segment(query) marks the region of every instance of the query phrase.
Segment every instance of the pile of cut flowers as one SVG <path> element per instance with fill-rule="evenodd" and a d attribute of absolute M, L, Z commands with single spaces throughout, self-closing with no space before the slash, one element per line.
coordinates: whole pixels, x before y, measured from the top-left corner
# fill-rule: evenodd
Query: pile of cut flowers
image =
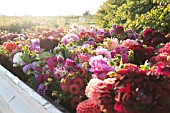
<path fill-rule="evenodd" d="M 159 113 L 170 113 L 170 35 L 167 35 L 159 31 L 148 28 L 140 35 L 131 29 L 126 29 L 122 26 L 118 25 L 114 25 L 109 29 L 103 29 L 93 25 L 87 28 L 73 24 L 68 31 L 60 27 L 56 29 L 51 29 L 47 31 L 43 31 L 39 34 L 30 33 L 26 34 L 0 33 L 0 64 L 9 70 L 21 79 L 27 83 L 43 97 L 47 97 L 53 100 L 55 104 L 60 104 L 72 113 L 76 112 L 79 113 L 152 113 L 150 112 Z"/>

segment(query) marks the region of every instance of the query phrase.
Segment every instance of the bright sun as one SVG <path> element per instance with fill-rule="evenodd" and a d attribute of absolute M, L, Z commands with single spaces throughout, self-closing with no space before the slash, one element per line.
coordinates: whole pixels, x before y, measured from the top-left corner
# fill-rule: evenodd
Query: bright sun
<path fill-rule="evenodd" d="M 42 16 L 50 16 L 75 15 L 81 15 L 86 11 L 88 10 L 92 13 L 90 14 L 95 14 L 97 10 L 104 1 L 107 1 L 105 0 L 3 0 L 1 1 L 0 14 L 7 15 L 14 15 L 21 16 L 25 15 Z"/>

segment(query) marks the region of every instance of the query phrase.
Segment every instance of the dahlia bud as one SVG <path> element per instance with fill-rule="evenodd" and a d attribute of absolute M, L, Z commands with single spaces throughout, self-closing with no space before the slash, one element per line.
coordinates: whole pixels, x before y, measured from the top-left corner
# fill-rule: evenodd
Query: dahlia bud
<path fill-rule="evenodd" d="M 48 82 L 52 82 L 52 78 L 48 78 Z"/>
<path fill-rule="evenodd" d="M 64 59 L 60 54 L 58 57 L 57 55 L 57 59 L 59 63 L 61 63 L 65 60 Z"/>
<path fill-rule="evenodd" d="M 56 97 L 57 95 L 57 94 L 53 92 L 52 95 L 52 97 Z"/>

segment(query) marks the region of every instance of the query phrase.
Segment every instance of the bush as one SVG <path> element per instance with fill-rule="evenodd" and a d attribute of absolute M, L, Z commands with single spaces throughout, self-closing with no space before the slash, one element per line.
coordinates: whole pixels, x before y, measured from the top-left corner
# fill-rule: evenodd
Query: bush
<path fill-rule="evenodd" d="M 110 27 L 114 24 L 117 24 L 125 26 L 125 28 L 131 28 L 136 29 L 137 32 L 142 32 L 145 28 L 149 27 L 155 30 L 159 30 L 165 33 L 169 33 L 170 25 L 170 0 L 126 0 L 107 0 L 107 1 L 103 3 L 103 4 L 98 11 L 96 15 L 95 14 L 97 24 L 101 27 Z"/>

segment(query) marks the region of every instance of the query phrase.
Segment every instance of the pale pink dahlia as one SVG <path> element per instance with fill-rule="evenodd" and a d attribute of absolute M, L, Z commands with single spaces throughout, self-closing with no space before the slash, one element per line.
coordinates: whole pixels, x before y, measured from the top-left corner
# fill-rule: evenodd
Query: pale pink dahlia
<path fill-rule="evenodd" d="M 107 49 L 107 50 L 111 51 L 112 50 L 116 47 L 120 45 L 118 39 L 114 38 L 109 38 L 105 39 L 105 41 L 103 43 Z"/>
<path fill-rule="evenodd" d="M 138 45 L 138 42 L 134 40 L 128 39 L 127 39 L 123 41 L 122 46 L 127 47 L 128 47 L 132 45 Z"/>
<path fill-rule="evenodd" d="M 96 55 L 101 55 L 107 58 L 111 58 L 110 54 L 107 49 L 103 48 L 97 48 L 95 51 Z"/>
<path fill-rule="evenodd" d="M 79 54 L 78 55 L 79 61 L 81 62 L 85 62 L 89 61 L 89 60 L 91 57 L 92 56 L 86 53 L 81 53 Z"/>
<path fill-rule="evenodd" d="M 89 98 L 93 100 L 97 100 L 100 93 L 100 90 L 99 89 L 105 85 L 102 85 L 106 83 L 105 82 L 99 79 L 95 78 L 93 79 L 91 79 L 86 87 L 85 91 L 85 95 Z"/>

